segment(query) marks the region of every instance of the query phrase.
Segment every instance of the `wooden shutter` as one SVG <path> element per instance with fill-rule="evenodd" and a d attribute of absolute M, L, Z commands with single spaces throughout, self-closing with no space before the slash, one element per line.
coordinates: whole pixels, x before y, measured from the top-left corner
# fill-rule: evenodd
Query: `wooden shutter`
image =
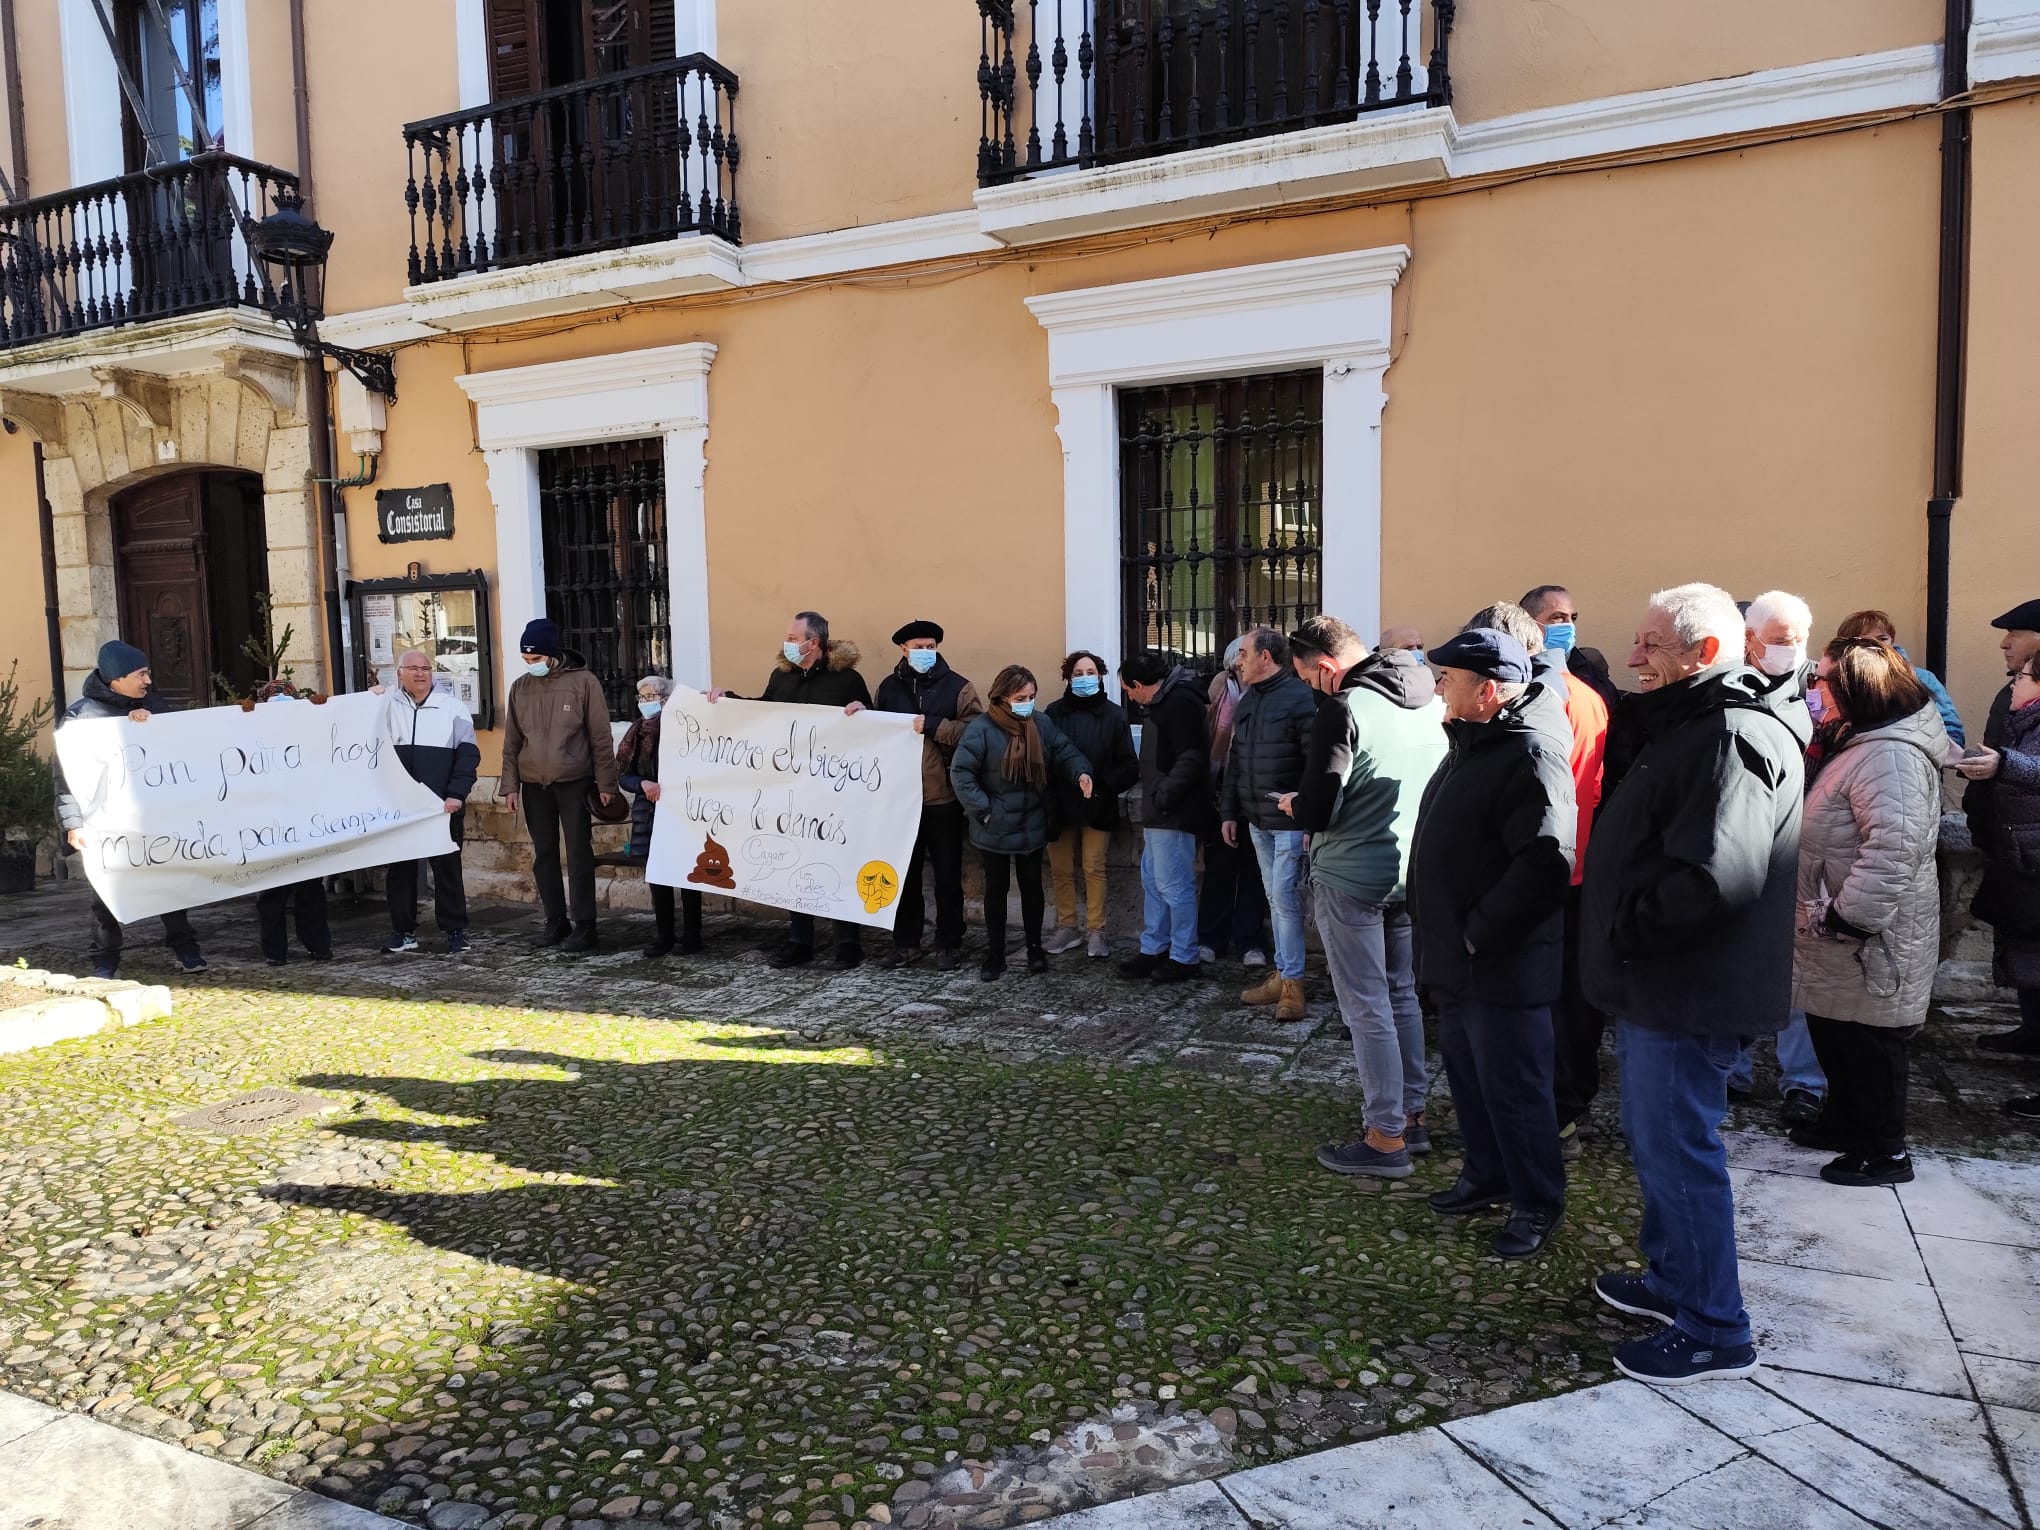
<path fill-rule="evenodd" d="M 491 101 L 499 102 L 531 94 L 539 89 L 538 44 L 540 33 L 538 11 L 540 0 L 487 0 L 487 18 Z"/>

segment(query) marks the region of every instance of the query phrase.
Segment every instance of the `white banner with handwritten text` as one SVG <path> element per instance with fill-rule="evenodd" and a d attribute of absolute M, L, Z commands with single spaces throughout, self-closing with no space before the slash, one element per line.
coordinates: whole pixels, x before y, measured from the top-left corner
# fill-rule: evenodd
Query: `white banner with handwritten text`
<path fill-rule="evenodd" d="M 646 875 L 653 883 L 722 894 L 841 921 L 890 929 L 895 921 L 900 881 L 918 832 L 922 800 L 922 742 L 907 716 L 869 711 L 851 717 L 832 707 L 725 700 L 712 704 L 699 691 L 677 688 L 661 713 L 659 780 L 661 786 Z"/>
<path fill-rule="evenodd" d="M 156 715 L 147 720 L 81 719 L 58 728 L 54 741 L 70 789 L 84 810 L 84 871 L 105 905 L 125 922 L 336 873 L 444 854 L 454 848 L 441 798 L 412 778 L 397 758 L 384 726 L 384 697 L 358 693 L 317 704 L 301 701 L 266 702 L 248 711 L 232 706 Z"/>

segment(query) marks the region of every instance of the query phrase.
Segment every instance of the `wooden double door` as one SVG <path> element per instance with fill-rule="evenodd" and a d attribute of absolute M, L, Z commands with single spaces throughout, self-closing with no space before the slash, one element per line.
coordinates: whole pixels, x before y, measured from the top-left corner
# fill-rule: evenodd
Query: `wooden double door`
<path fill-rule="evenodd" d="M 188 472 L 152 480 L 116 495 L 111 507 L 122 638 L 149 654 L 155 690 L 179 706 L 206 706 L 221 700 L 221 685 L 237 696 L 247 695 L 265 678 L 255 660 L 243 651 L 247 639 L 260 631 L 259 601 L 269 590 L 261 479 L 257 475 L 232 472 Z"/>

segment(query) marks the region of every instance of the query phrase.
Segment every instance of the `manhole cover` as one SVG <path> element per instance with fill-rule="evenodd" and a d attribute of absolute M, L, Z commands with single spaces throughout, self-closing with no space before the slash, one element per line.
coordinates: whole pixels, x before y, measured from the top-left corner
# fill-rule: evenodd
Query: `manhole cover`
<path fill-rule="evenodd" d="M 214 1104 L 172 1119 L 171 1124 L 185 1128 L 231 1135 L 258 1131 L 286 1122 L 316 1115 L 339 1108 L 335 1102 L 319 1097 L 304 1095 L 277 1088 L 266 1088 Z"/>

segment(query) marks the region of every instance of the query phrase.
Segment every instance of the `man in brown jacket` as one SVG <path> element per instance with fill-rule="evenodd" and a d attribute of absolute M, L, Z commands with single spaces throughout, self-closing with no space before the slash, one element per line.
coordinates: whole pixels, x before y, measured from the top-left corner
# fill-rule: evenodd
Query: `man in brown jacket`
<path fill-rule="evenodd" d="M 601 685 L 578 652 L 563 649 L 557 624 L 543 616 L 528 623 L 520 642 L 522 670 L 510 687 L 498 795 L 513 814 L 522 800 L 533 845 L 533 876 L 546 921 L 536 944 L 574 953 L 594 950 L 597 943 L 590 791 L 597 792 L 604 806 L 613 802 L 619 788 L 608 704 Z M 562 835 L 566 845 L 566 889 L 562 888 L 560 853 Z"/>

